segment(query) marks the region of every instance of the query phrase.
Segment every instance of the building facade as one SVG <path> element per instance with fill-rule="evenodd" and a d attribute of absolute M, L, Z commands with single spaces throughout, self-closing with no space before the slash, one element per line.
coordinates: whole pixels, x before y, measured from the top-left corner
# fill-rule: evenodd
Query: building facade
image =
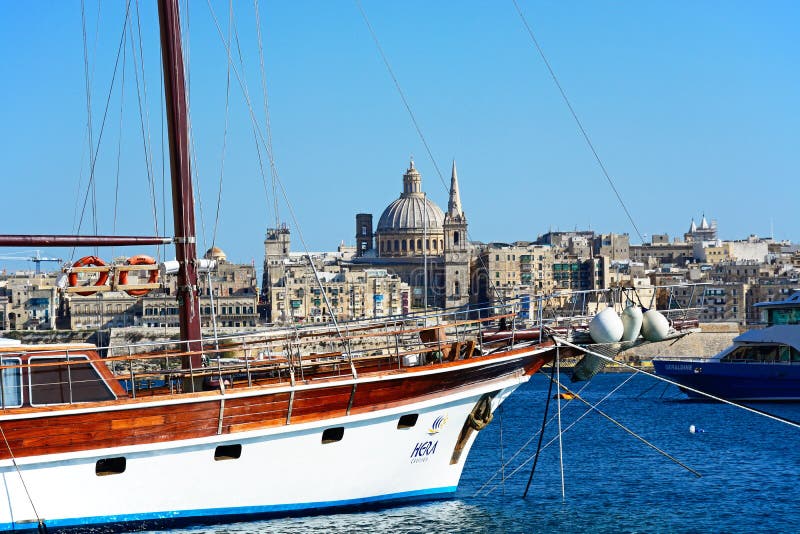
<path fill-rule="evenodd" d="M 469 288 L 472 247 L 467 237 L 468 222 L 462 207 L 455 161 L 452 167 L 447 213 L 443 212 L 422 190 L 422 178 L 412 159 L 403 177 L 403 188 L 400 196 L 386 207 L 378 220 L 377 228 L 372 232 L 370 214 L 356 214 L 356 229 L 357 255 L 344 265 L 351 270 L 380 269 L 396 276 L 411 288 L 411 308 L 437 307 L 442 308 L 463 307 L 469 303 Z"/>

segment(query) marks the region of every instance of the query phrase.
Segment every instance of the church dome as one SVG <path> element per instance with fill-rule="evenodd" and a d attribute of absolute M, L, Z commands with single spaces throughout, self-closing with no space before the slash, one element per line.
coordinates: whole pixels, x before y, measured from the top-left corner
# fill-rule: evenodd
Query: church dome
<path fill-rule="evenodd" d="M 220 261 L 226 261 L 227 258 L 225 253 L 218 247 L 214 246 L 207 251 L 204 258 Z"/>
<path fill-rule="evenodd" d="M 403 182 L 404 188 L 403 193 L 384 210 L 378 222 L 377 229 L 379 233 L 402 231 L 408 231 L 439 230 L 443 229 L 444 213 L 436 204 L 427 198 L 421 189 L 421 174 L 415 169 L 413 159 L 409 168 L 403 176 Z"/>
<path fill-rule="evenodd" d="M 377 228 L 378 232 L 387 232 L 407 230 L 435 230 L 443 228 L 444 213 L 437 205 L 425 197 L 401 197 L 390 204 L 384 211 L 379 220 Z"/>

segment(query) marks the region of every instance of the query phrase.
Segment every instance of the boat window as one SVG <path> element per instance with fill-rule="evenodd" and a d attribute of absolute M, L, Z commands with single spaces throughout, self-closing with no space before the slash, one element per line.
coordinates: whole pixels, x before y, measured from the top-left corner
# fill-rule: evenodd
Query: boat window
<path fill-rule="evenodd" d="M 722 358 L 722 361 L 730 362 L 770 363 L 796 361 L 800 361 L 800 354 L 792 347 L 784 345 L 750 345 L 748 346 L 740 346 Z"/>
<path fill-rule="evenodd" d="M 85 363 L 72 363 L 68 365 L 63 364 L 67 361 L 66 356 L 50 357 L 29 357 L 29 380 L 31 405 L 45 405 L 114 400 L 116 396 L 85 355 L 70 355 L 69 360 L 73 362 L 77 360 Z"/>
<path fill-rule="evenodd" d="M 772 325 L 791 325 L 800 323 L 800 309 L 794 308 L 788 309 L 776 309 L 768 311 L 768 323 Z"/>
<path fill-rule="evenodd" d="M 343 437 L 344 431 L 344 427 L 335 427 L 333 428 L 329 428 L 324 430 L 322 436 L 322 443 L 324 444 L 336 442 L 340 441 Z"/>
<path fill-rule="evenodd" d="M 96 462 L 96 467 L 95 471 L 97 476 L 105 476 L 124 473 L 126 466 L 126 457 L 114 457 L 112 458 L 107 458 L 101 459 Z"/>
<path fill-rule="evenodd" d="M 221 445 L 216 447 L 215 451 L 214 460 L 216 461 L 238 459 L 241 455 L 242 448 L 241 444 L 236 444 L 232 445 Z"/>
<path fill-rule="evenodd" d="M 397 429 L 405 429 L 414 427 L 416 425 L 418 418 L 418 414 L 406 414 L 401 416 L 398 422 Z"/>
<path fill-rule="evenodd" d="M 21 367 L 4 367 L 0 376 L 0 401 L 3 409 L 22 406 L 22 396 Z M 17 366 L 21 365 L 21 358 L 2 358 L 0 361 L 3 366 Z"/>

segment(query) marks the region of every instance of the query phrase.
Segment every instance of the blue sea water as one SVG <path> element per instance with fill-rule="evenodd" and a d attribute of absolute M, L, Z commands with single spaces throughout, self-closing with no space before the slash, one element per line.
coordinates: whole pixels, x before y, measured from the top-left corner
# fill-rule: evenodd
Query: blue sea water
<path fill-rule="evenodd" d="M 553 419 L 545 430 L 544 443 L 552 442 L 542 451 L 527 498 L 522 498 L 529 474 L 547 394 L 547 377 L 538 374 L 514 393 L 495 415 L 494 422 L 480 433 L 466 465 L 455 499 L 357 512 L 196 527 L 170 531 L 188 534 L 219 534 L 264 532 L 287 533 L 390 532 L 394 533 L 515 532 L 715 532 L 735 533 L 800 531 L 800 429 L 728 405 L 687 401 L 673 386 L 666 386 L 645 375 L 600 374 L 584 386 L 581 395 L 592 404 L 598 402 L 611 391 L 621 386 L 597 408 L 676 460 L 669 459 L 596 412 L 585 414 L 587 406 L 579 401 L 561 401 L 562 457 L 557 438 L 557 419 Z M 800 404 L 753 404 L 757 408 L 791 420 L 800 420 Z M 507 462 L 505 483 L 500 482 L 502 459 Z M 556 401 L 551 401 L 550 414 L 556 416 Z M 689 433 L 690 424 L 704 432 Z M 676 461 L 700 473 L 699 478 Z"/>

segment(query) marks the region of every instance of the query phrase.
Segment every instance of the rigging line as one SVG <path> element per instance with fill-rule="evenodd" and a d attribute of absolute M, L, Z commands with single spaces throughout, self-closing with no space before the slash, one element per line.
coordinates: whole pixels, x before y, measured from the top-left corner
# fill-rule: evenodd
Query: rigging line
<path fill-rule="evenodd" d="M 125 18 L 123 22 L 123 27 L 119 43 L 110 86 L 106 102 L 102 121 L 96 147 L 89 146 L 94 155 L 90 159 L 89 184 L 85 195 L 83 201 L 80 218 L 78 222 L 76 233 L 80 232 L 88 201 L 90 191 L 94 184 L 94 180 L 97 157 L 104 133 L 109 110 L 111 97 L 116 79 L 122 50 L 126 35 L 127 23 L 129 19 L 130 9 L 130 0 L 127 0 L 126 7 Z M 73 245 L 71 254 L 74 255 L 76 247 Z"/>
<path fill-rule="evenodd" d="M 509 466 L 533 441 L 540 433 L 539 431 L 532 436 L 521 446 L 518 449 L 505 463 L 504 468 Z M 501 470 L 497 470 L 473 495 L 477 495 L 492 482 Z M 591 384 L 588 382 L 581 387 L 581 388 L 578 392 L 579 394 Z M 556 419 L 553 415 L 547 423 L 548 425 Z M 527 461 L 522 464 L 522 466 L 527 465 Z M 520 466 L 515 472 L 522 467 Z M 504 484 L 504 481 L 500 482 Z M 569 405 L 568 401 L 567 405 Z M 529 457 L 528 461 L 530 461 Z"/>
<path fill-rule="evenodd" d="M 232 59 L 228 53 L 228 58 L 226 72 L 225 114 L 223 137 L 222 144 L 220 169 L 214 226 L 212 232 L 211 246 L 215 246 L 220 216 L 224 174 L 226 148 L 229 123 L 230 95 L 230 67 Z M 229 16 L 228 39 L 227 50 L 230 51 L 233 37 L 233 20 L 234 16 L 233 7 L 233 0 L 229 0 Z"/>
<path fill-rule="evenodd" d="M 272 143 L 271 121 L 268 102 L 268 94 L 265 70 L 260 17 L 258 5 L 258 0 L 254 0 L 255 18 L 259 51 L 260 68 L 264 110 L 265 114 L 265 125 L 267 137 L 267 150 L 270 160 L 270 169 L 272 177 L 272 193 L 274 205 L 274 212 L 276 223 L 276 228 L 280 226 L 278 195 L 277 197 L 277 171 L 274 162 Z M 265 194 L 266 192 L 266 183 L 265 185 Z"/>
<path fill-rule="evenodd" d="M 43 521 L 37 509 L 23 477 L 21 469 L 20 469 L 12 450 L 9 442 L 1 425 L 0 426 L 0 433 L 8 451 L 13 465 L 19 477 L 24 490 L 29 502 L 36 517 L 40 524 L 41 525 Z"/>
<path fill-rule="evenodd" d="M 205 217 L 204 204 L 201 196 L 199 173 L 197 169 L 197 162 L 196 149 L 194 141 L 192 121 L 190 108 L 187 107 L 187 119 L 189 135 L 190 154 L 191 164 L 191 170 L 193 177 L 194 198 L 198 208 L 198 215 L 200 222 L 200 233 L 202 237 L 203 250 L 208 250 L 208 243 L 205 222 Z"/>
<path fill-rule="evenodd" d="M 578 395 L 577 399 L 590 407 L 591 410 L 596 412 L 600 415 L 643 443 L 657 452 L 693 474 L 698 478 L 702 478 L 702 474 L 683 463 L 662 449 L 650 442 L 604 412 L 598 408 L 594 407 L 584 399 Z"/>
<path fill-rule="evenodd" d="M 560 466 L 561 484 L 562 502 L 565 502 L 565 482 L 564 475 L 563 452 L 563 441 L 562 439 L 563 433 L 561 417 L 561 396 L 557 394 L 557 408 L 558 430 L 559 458 Z M 560 381 L 560 347 L 556 345 L 556 360 L 555 364 L 556 370 L 556 377 L 557 385 L 560 390 L 563 387 Z"/>
<path fill-rule="evenodd" d="M 140 119 L 145 156 L 145 159 L 154 225 L 155 235 L 159 235 L 159 229 L 157 211 L 157 204 L 155 192 L 155 179 L 153 169 L 152 146 L 149 109 L 147 86 L 145 72 L 144 55 L 142 47 L 141 18 L 139 12 L 139 0 L 136 0 L 136 15 L 137 29 L 142 86 L 142 90 L 144 103 L 144 116 L 142 113 L 142 97 L 139 93 L 139 81 L 138 72 L 136 77 L 137 83 L 137 96 L 139 97 Z M 136 68 L 136 57 L 134 51 L 134 65 Z"/>
<path fill-rule="evenodd" d="M 600 168 L 613 191 L 619 203 L 622 207 L 628 219 L 642 242 L 644 242 L 643 236 L 639 230 L 612 179 L 593 144 L 587 132 L 574 109 L 555 73 L 545 55 L 528 22 L 516 0 L 511 0 L 517 11 L 528 34 L 536 48 L 560 93 L 563 99 Z"/>
<path fill-rule="evenodd" d="M 427 141 L 404 93 L 383 49 L 371 24 L 361 4 L 360 0 L 354 0 L 362 16 L 379 53 L 392 79 L 402 101 L 421 140 L 445 190 L 449 191 L 442 173 L 434 157 Z"/>
<path fill-rule="evenodd" d="M 502 403 L 499 407 L 500 414 L 499 436 L 500 456 L 500 460 L 501 480 L 503 481 L 502 492 L 504 496 L 506 492 L 505 483 L 505 464 L 504 455 L 503 432 L 503 424 L 504 420 Z"/>
<path fill-rule="evenodd" d="M 202 237 L 202 250 L 208 250 L 208 242 L 205 224 L 205 214 L 201 191 L 199 168 L 197 161 L 197 153 L 193 131 L 192 107 L 188 104 L 191 100 L 191 72 L 190 63 L 191 49 L 190 45 L 191 41 L 190 35 L 191 27 L 190 8 L 191 2 L 186 0 L 185 7 L 182 11 L 186 16 L 181 18 L 181 23 L 184 27 L 181 33 L 182 47 L 184 58 L 184 70 L 187 107 L 187 124 L 189 143 L 190 173 L 191 171 L 194 198 L 198 208 L 198 216 L 200 223 L 200 233 Z"/>
<path fill-rule="evenodd" d="M 322 283 L 315 265 L 311 256 L 301 228 L 282 182 L 278 177 L 277 183 L 290 214 L 291 218 L 296 229 L 307 259 L 315 278 L 317 285 L 320 289 L 327 309 L 331 312 L 331 321 L 339 337 L 343 337 L 342 332 Z M 232 69 L 242 90 L 251 120 L 259 134 L 260 142 L 265 143 L 263 135 L 258 127 L 254 111 L 247 87 L 235 64 L 231 63 Z M 231 55 L 230 49 L 226 45 L 222 31 L 210 0 L 207 0 L 208 7 L 219 36 L 229 56 Z M 352 359 L 352 353 L 348 348 L 346 351 L 348 355 L 348 361 L 354 378 L 358 377 Z M 293 327 L 297 328 L 296 323 Z"/>
<path fill-rule="evenodd" d="M 85 0 L 81 0 L 81 7 L 82 30 L 83 40 L 83 48 L 84 70 L 87 117 L 87 127 L 89 140 L 90 160 L 90 167 L 94 167 L 93 161 L 91 157 L 91 152 L 93 149 L 93 125 L 91 95 L 91 84 L 89 68 L 88 45 L 86 26 Z M 97 233 L 96 209 L 95 186 L 94 181 L 90 180 L 88 186 L 92 194 L 92 210 L 94 215 L 93 219 L 95 234 Z"/>
<path fill-rule="evenodd" d="M 271 135 L 271 127 L 267 99 L 266 79 L 263 58 L 263 49 L 261 41 L 260 20 L 259 20 L 257 0 L 255 0 L 255 19 L 260 56 L 261 78 L 262 87 L 264 95 L 265 115 L 265 119 L 267 134 L 267 143 L 266 150 L 270 165 L 270 170 L 272 174 L 272 182 L 274 210 L 276 220 L 275 229 L 279 228 L 280 222 L 278 211 L 278 201 L 276 191 L 275 179 L 277 171 L 272 150 Z M 262 149 L 259 143 L 257 130 L 255 124 L 251 124 L 258 162 L 258 168 L 264 192 L 265 206 L 269 204 L 270 195 L 266 175 L 264 168 L 264 161 L 262 153 Z M 236 37 L 240 65 L 244 70 L 244 63 L 243 56 L 239 42 L 238 27 L 234 21 L 234 29 Z M 286 267 L 285 264 L 282 265 L 284 276 L 286 272 Z M 267 222 L 270 217 L 267 215 Z"/>
<path fill-rule="evenodd" d="M 184 12 L 187 16 L 181 21 L 185 26 L 182 36 L 184 59 L 184 74 L 186 79 L 187 121 L 187 127 L 188 131 L 190 152 L 189 156 L 191 161 L 190 170 L 193 178 L 192 183 L 194 191 L 194 198 L 198 208 L 197 216 L 200 223 L 200 234 L 202 237 L 202 250 L 208 250 L 208 242 L 205 221 L 205 213 L 201 190 L 199 167 L 197 163 L 197 153 L 193 131 L 192 107 L 188 104 L 191 98 L 190 40 L 189 30 L 190 30 L 189 0 L 187 0 Z"/>
<path fill-rule="evenodd" d="M 441 183 L 446 193 L 449 193 L 449 188 L 437 163 L 433 155 L 429 145 L 415 116 L 383 49 L 360 1 L 361 0 L 354 0 L 362 16 L 385 66 L 391 77 L 405 107 L 435 169 Z M 492 285 L 490 286 L 496 297 L 502 304 L 506 304 L 506 299 L 504 295 L 497 286 Z M 481 255 L 479 253 L 478 260 L 482 267 L 488 272 L 488 267 L 485 263 Z M 471 235 L 467 231 L 467 239 L 471 239 Z"/>
<path fill-rule="evenodd" d="M 552 392 L 553 381 L 552 378 L 555 372 L 556 366 L 551 366 L 550 380 L 548 388 L 546 400 L 541 427 L 539 434 L 539 439 L 531 470 L 522 498 L 526 498 L 533 478 L 540 454 L 545 429 L 547 422 L 547 418 Z M 503 477 L 503 482 L 506 480 Z"/>
<path fill-rule="evenodd" d="M 599 405 L 610 397 L 632 379 L 634 375 L 631 376 L 607 393 L 604 397 L 599 400 L 595 405 Z M 507 463 L 508 465 L 521 454 L 524 449 L 537 437 L 538 433 L 533 436 L 524 444 L 523 444 Z M 530 456 L 508 474 L 507 478 L 511 478 L 532 460 L 534 456 Z M 588 409 L 562 431 L 566 433 L 592 411 Z M 488 486 L 496 477 L 498 472 L 496 471 L 474 494 L 476 496 Z M 542 450 L 546 450 L 557 438 L 553 438 L 542 446 Z M 485 492 L 486 495 L 491 494 L 497 486 L 497 485 Z M 578 394 L 588 387 L 589 383 L 587 383 L 579 390 Z M 554 417 L 548 421 L 548 425 L 556 418 Z M 570 401 L 566 404 L 568 405 L 573 401 Z"/>
<path fill-rule="evenodd" d="M 166 106 L 164 101 L 165 97 L 164 91 L 158 91 L 159 95 L 159 104 L 161 127 L 160 137 L 161 155 L 161 196 L 162 218 L 162 228 L 164 228 L 166 233 L 167 224 L 166 217 L 167 213 L 166 206 L 166 177 L 165 124 Z M 157 248 L 159 255 L 159 260 L 166 259 L 166 245 L 162 244 Z M 163 78 L 164 74 L 163 69 L 158 69 L 159 73 L 159 83 L 160 87 L 164 86 Z"/>
<path fill-rule="evenodd" d="M 113 219 L 112 226 L 112 234 L 116 234 L 116 229 L 118 213 L 119 203 L 120 175 L 121 152 L 123 132 L 124 107 L 125 85 L 125 75 L 127 63 L 127 47 L 123 47 L 123 54 L 122 77 L 120 85 L 119 130 L 117 148 L 117 156 L 114 193 Z M 112 247 L 111 252 L 112 258 L 114 255 L 114 247 Z"/>
<path fill-rule="evenodd" d="M 577 349 L 605 360 L 630 369 L 636 373 L 641 373 L 650 377 L 701 395 L 713 400 L 724 403 L 767 418 L 800 429 L 800 423 L 776 415 L 771 413 L 756 409 L 746 405 L 725 399 L 679 383 L 652 373 L 642 370 L 622 361 L 618 361 L 599 353 L 592 351 L 588 348 L 575 345 L 561 338 L 554 336 L 553 339 L 557 342 Z"/>

